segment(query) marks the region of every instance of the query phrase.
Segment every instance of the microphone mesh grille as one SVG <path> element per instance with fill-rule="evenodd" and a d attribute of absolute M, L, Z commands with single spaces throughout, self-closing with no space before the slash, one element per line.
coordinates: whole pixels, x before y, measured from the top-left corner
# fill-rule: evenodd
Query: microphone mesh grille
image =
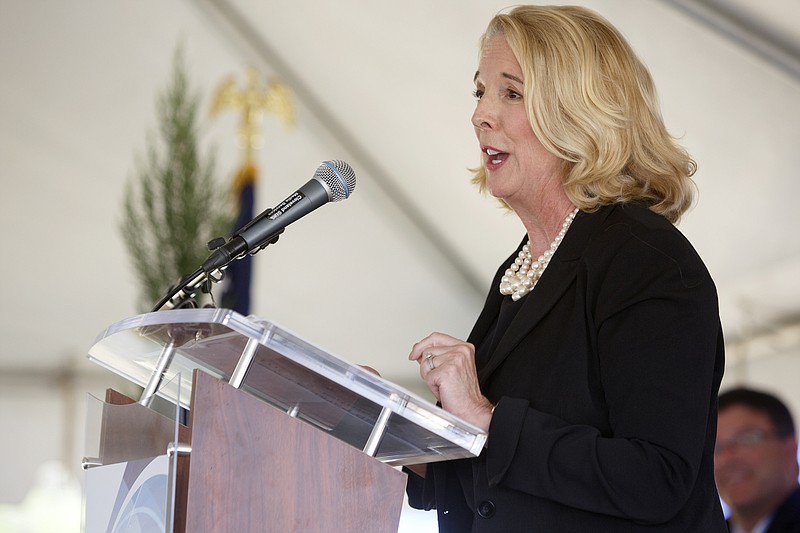
<path fill-rule="evenodd" d="M 327 185 L 330 191 L 330 201 L 335 202 L 347 199 L 354 190 L 356 183 L 356 179 L 355 174 L 351 167 L 346 162 L 339 160 L 325 161 L 318 167 L 314 177 Z"/>

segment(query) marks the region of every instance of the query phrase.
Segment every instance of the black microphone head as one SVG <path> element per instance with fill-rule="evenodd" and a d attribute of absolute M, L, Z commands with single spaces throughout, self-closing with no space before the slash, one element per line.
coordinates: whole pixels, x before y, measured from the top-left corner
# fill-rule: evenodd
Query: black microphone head
<path fill-rule="evenodd" d="M 340 160 L 325 161 L 320 165 L 315 173 L 314 178 L 326 187 L 328 191 L 330 201 L 335 202 L 346 199 L 351 195 L 355 188 L 356 180 L 355 174 L 351 167 L 345 162 Z"/>

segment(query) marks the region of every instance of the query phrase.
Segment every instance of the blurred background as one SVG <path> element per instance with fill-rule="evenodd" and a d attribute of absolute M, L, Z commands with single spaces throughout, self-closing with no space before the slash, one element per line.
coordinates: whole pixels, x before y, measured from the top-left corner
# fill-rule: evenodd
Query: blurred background
<path fill-rule="evenodd" d="M 202 154 L 215 156 L 214 181 L 227 189 L 245 156 L 235 140 L 243 117 L 233 110 L 210 114 L 215 91 L 227 79 L 244 88 L 248 66 L 256 69 L 259 83 L 279 80 L 291 92 L 296 124 L 288 129 L 276 115 L 266 112 L 259 127 L 263 142 L 253 156 L 258 169 L 254 210 L 271 208 L 311 178 L 321 160 L 347 160 L 358 177 L 353 197 L 325 207 L 290 226 L 277 244 L 262 251 L 253 261 L 252 313 L 271 321 L 352 362 L 372 366 L 388 379 L 430 398 L 418 384 L 417 367 L 405 358 L 414 342 L 436 329 L 465 338 L 480 308 L 494 270 L 522 238 L 523 227 L 470 185 L 468 169 L 479 162 L 470 120 L 474 105 L 472 79 L 477 63 L 477 40 L 491 16 L 509 3 L 492 0 L 375 2 L 352 0 L 324 3 L 311 0 L 31 1 L 0 0 L 0 225 L 3 249 L 0 281 L 4 303 L 0 351 L 0 453 L 5 470 L 0 482 L 0 531 L 79 531 L 86 397 L 125 383 L 87 360 L 85 354 L 105 327 L 142 311 L 136 273 L 121 233 L 126 191 L 160 126 L 156 98 L 170 82 L 176 49 L 182 48 L 188 81 L 199 96 L 198 143 Z M 717 282 L 728 355 L 723 388 L 742 383 L 776 392 L 800 417 L 800 210 L 793 204 L 800 193 L 800 5 L 794 0 L 595 0 L 578 2 L 603 14 L 625 34 L 655 77 L 667 125 L 698 162 L 699 201 L 679 226 L 697 248 Z M 403 528 L 421 532 L 435 518 L 404 511 Z"/>

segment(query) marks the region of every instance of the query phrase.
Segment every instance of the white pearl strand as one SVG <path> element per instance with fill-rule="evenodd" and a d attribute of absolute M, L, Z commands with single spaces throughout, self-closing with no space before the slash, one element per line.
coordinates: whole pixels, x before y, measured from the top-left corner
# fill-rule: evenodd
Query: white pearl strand
<path fill-rule="evenodd" d="M 568 214 L 560 230 L 547 250 L 534 262 L 530 250 L 530 240 L 523 246 L 517 257 L 507 270 L 501 280 L 500 287 L 501 294 L 512 296 L 513 301 L 517 301 L 530 292 L 534 288 L 564 237 L 578 211 L 577 208 Z"/>

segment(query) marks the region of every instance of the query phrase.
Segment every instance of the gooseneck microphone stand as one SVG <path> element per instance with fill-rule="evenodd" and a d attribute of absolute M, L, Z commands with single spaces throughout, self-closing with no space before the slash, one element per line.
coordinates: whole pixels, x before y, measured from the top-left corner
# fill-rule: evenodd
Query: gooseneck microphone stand
<path fill-rule="evenodd" d="M 224 277 L 224 271 L 230 263 L 247 255 L 254 255 L 269 245 L 276 243 L 285 228 L 282 228 L 273 235 L 267 239 L 265 243 L 249 251 L 245 251 L 236 255 L 222 254 L 231 241 L 226 242 L 224 238 L 216 238 L 208 243 L 208 249 L 213 252 L 206 261 L 194 272 L 184 277 L 165 294 L 153 307 L 152 312 L 187 307 L 198 307 L 194 299 L 198 291 L 211 294 L 211 285 L 222 281 Z"/>

